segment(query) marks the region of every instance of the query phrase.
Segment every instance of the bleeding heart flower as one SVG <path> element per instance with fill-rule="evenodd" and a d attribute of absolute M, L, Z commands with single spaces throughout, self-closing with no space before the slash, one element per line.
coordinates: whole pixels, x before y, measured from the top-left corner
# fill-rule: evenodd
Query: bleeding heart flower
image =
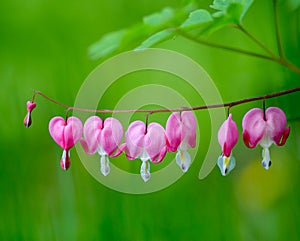
<path fill-rule="evenodd" d="M 252 109 L 246 113 L 244 117 L 242 122 L 243 130 L 243 138 L 245 145 L 249 148 L 254 148 L 259 144 L 263 147 L 262 156 L 263 157 L 262 164 L 265 169 L 268 169 L 271 165 L 270 155 L 269 151 L 269 147 L 274 143 L 278 146 L 284 145 L 289 135 L 290 131 L 290 127 L 286 127 L 286 117 L 283 111 L 276 107 L 270 107 L 264 113 L 261 109 L 257 108 Z"/>
<path fill-rule="evenodd" d="M 108 118 L 104 120 L 97 116 L 92 116 L 86 120 L 83 130 L 85 140 L 84 138 L 80 140 L 82 146 L 87 154 L 94 154 L 96 151 L 101 156 L 100 163 L 101 168 L 100 169 L 103 175 L 106 176 L 109 174 L 110 170 L 109 160 L 108 156 L 112 156 L 113 152 L 117 149 L 122 139 L 123 133 L 123 128 L 121 124 L 117 119 L 113 118 Z"/>
<path fill-rule="evenodd" d="M 123 151 L 125 151 L 126 155 L 129 160 L 140 158 L 142 162 L 140 173 L 142 178 L 146 183 L 150 178 L 150 167 L 149 160 L 154 163 L 158 163 L 162 161 L 165 156 L 166 152 L 166 143 L 165 130 L 160 124 L 156 123 L 152 123 L 147 126 L 141 121 L 133 121 L 128 128 L 125 135 L 125 143 L 121 145 L 120 149 L 116 155 L 120 154 Z"/>
<path fill-rule="evenodd" d="M 197 125 L 195 116 L 192 111 L 183 111 L 182 113 L 176 112 L 172 113 L 169 117 L 166 124 L 166 128 L 167 146 L 169 152 L 173 152 L 177 151 L 176 158 L 176 162 L 183 172 L 187 172 L 191 162 L 191 158 L 186 149 L 194 148 L 196 144 L 196 125 Z"/>
<path fill-rule="evenodd" d="M 31 113 L 36 106 L 36 103 L 35 102 L 27 101 L 27 113 L 24 119 L 24 124 L 27 128 L 30 127 L 30 126 L 32 122 Z"/>
<path fill-rule="evenodd" d="M 234 147 L 238 140 L 238 129 L 236 124 L 232 119 L 232 114 L 229 114 L 228 118 L 224 122 L 220 128 L 218 132 L 218 141 L 220 145 L 222 148 L 222 154 L 218 159 L 218 165 L 220 169 L 223 176 L 227 175 L 235 166 L 235 159 L 232 155 L 231 156 L 233 147 Z"/>
<path fill-rule="evenodd" d="M 54 140 L 63 150 L 62 158 L 60 162 L 61 167 L 63 170 L 67 170 L 69 168 L 70 164 L 70 150 L 80 139 L 82 135 L 82 124 L 80 120 L 76 117 L 71 117 L 66 120 L 64 118 L 60 117 L 55 117 L 50 120 L 49 125 L 49 131 L 51 136 Z"/>

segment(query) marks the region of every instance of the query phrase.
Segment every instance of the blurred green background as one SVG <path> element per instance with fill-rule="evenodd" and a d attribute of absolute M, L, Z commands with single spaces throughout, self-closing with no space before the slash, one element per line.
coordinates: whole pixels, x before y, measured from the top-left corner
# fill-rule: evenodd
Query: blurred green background
<path fill-rule="evenodd" d="M 123 194 L 109 189 L 98 182 L 88 173 L 72 149 L 72 167 L 66 172 L 61 170 L 59 164 L 61 149 L 53 141 L 48 132 L 48 122 L 54 115 L 64 115 L 64 109 L 57 107 L 41 98 L 37 98 L 37 107 L 33 114 L 33 125 L 27 130 L 23 125 L 23 119 L 26 113 L 26 101 L 31 99 L 33 89 L 38 89 L 58 101 L 72 105 L 80 86 L 87 76 L 102 61 L 90 61 L 87 55 L 87 48 L 105 33 L 132 25 L 143 17 L 166 6 L 179 7 L 183 4 L 181 0 L 149 1 L 143 0 L 87 1 L 13 0 L 0 2 L 0 62 L 1 100 L 0 149 L 1 157 L 0 180 L 0 240 L 250 240 L 300 240 L 300 107 L 300 94 L 296 93 L 267 101 L 267 106 L 276 105 L 285 111 L 291 127 L 291 134 L 285 146 L 271 148 L 272 167 L 266 172 L 261 166 L 261 147 L 250 150 L 244 146 L 241 139 L 234 150 L 237 166 L 231 174 L 224 178 L 216 167 L 206 179 L 200 181 L 197 176 L 208 145 L 209 131 L 207 113 L 196 112 L 201 131 L 200 150 L 188 173 L 171 186 L 158 192 L 144 195 Z M 215 82 L 225 102 L 264 94 L 299 86 L 300 77 L 275 63 L 199 45 L 179 37 L 157 46 L 177 51 L 190 57 L 202 65 Z M 271 0 L 255 1 L 245 18 L 244 24 L 247 29 L 276 52 L 276 47 Z M 300 67 L 300 18 L 299 9 L 292 9 L 283 0 L 280 4 L 280 27 L 287 58 Z M 233 29 L 223 29 L 209 38 L 216 42 L 261 52 L 252 42 Z M 103 108 L 112 108 L 125 90 L 130 90 L 126 82 L 120 80 L 119 86 L 112 86 L 113 94 L 103 99 Z M 257 102 L 235 107 L 232 112 L 241 133 L 241 121 L 244 114 L 252 107 L 260 107 L 261 103 Z M 165 76 L 157 74 L 144 74 L 143 83 L 163 83 Z M 173 87 L 195 104 L 197 99 L 193 99 L 193 90 L 179 84 Z M 139 161 L 130 162 L 132 173 L 139 168 Z M 207 7 L 212 1 L 203 1 L 202 7 Z M 159 121 L 164 122 L 168 116 L 162 116 Z M 123 156 L 117 160 L 128 163 Z M 215 158 L 221 153 L 216 153 Z"/>

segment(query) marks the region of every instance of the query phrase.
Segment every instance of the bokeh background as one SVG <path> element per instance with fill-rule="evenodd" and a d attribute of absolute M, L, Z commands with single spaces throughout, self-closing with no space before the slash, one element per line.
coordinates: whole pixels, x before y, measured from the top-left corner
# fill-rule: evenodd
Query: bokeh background
<path fill-rule="evenodd" d="M 105 33 L 129 26 L 141 20 L 143 16 L 159 10 L 165 6 L 180 7 L 183 3 L 179 0 L 151 1 L 115 0 L 61 1 L 39 0 L 21 1 L 0 1 L 0 76 L 1 86 L 0 151 L 1 155 L 0 176 L 0 240 L 248 240 L 300 240 L 300 108 L 300 94 L 296 93 L 267 101 L 267 106 L 276 105 L 286 112 L 291 128 L 291 134 L 285 146 L 271 148 L 272 167 L 266 172 L 261 166 L 261 148 L 247 149 L 240 140 L 234 151 L 238 165 L 228 177 L 222 177 L 217 167 L 203 181 L 197 178 L 210 138 L 209 119 L 206 112 L 196 112 L 201 134 L 200 147 L 196 158 L 188 173 L 170 187 L 155 193 L 140 195 L 123 194 L 109 189 L 98 182 L 88 173 L 73 149 L 71 169 L 66 172 L 61 170 L 59 164 L 61 149 L 53 141 L 48 132 L 48 122 L 54 115 L 64 115 L 64 109 L 47 102 L 41 98 L 37 98 L 37 107 L 33 114 L 33 125 L 27 130 L 23 125 L 23 119 L 26 113 L 26 101 L 31 99 L 33 88 L 42 91 L 58 101 L 72 105 L 80 86 L 91 71 L 104 60 L 93 61 L 88 58 L 87 48 Z M 205 47 L 179 37 L 157 46 L 177 51 L 190 57 L 202 65 L 215 82 L 225 102 L 264 94 L 299 86 L 300 76 L 275 63 L 217 49 Z M 276 52 L 276 45 L 271 0 L 255 1 L 244 20 L 245 27 L 259 39 Z M 280 28 L 287 58 L 300 67 L 300 18 L 299 9 L 293 9 L 283 0 L 280 4 Z M 104 108 L 112 108 L 125 91 L 140 84 L 151 83 L 167 83 L 165 74 L 153 73 L 144 75 L 132 85 L 127 84 L 126 78 L 133 80 L 138 76 L 128 76 L 112 87 L 111 94 L 104 96 L 100 106 Z M 211 36 L 212 41 L 261 52 L 251 41 L 234 29 L 224 29 Z M 261 107 L 260 101 L 232 108 L 232 112 L 241 132 L 241 121 L 244 114 L 252 107 Z M 198 97 L 193 98 L 193 91 L 178 80 L 178 85 L 172 87 L 196 105 Z M 129 164 L 123 156 L 113 161 L 122 168 L 138 173 L 140 163 L 136 161 Z M 167 116 L 163 116 L 155 117 L 163 124 Z M 201 1 L 202 6 L 206 8 L 212 1 Z M 218 158 L 219 153 L 211 158 Z"/>

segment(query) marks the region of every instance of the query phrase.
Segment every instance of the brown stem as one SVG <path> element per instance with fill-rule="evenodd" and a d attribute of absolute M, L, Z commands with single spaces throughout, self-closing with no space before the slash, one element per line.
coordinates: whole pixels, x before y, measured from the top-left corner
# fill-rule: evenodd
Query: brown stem
<path fill-rule="evenodd" d="M 241 30 L 250 38 L 269 54 L 271 56 L 267 55 L 261 54 L 237 48 L 223 45 L 214 43 L 198 38 L 179 30 L 176 31 L 177 33 L 186 38 L 197 43 L 202 44 L 207 46 L 225 50 L 250 56 L 268 60 L 274 62 L 275 62 L 286 67 L 292 71 L 298 74 L 300 74 L 300 68 L 286 60 L 286 59 L 281 57 L 277 57 L 274 53 L 265 46 L 253 36 L 241 26 L 237 25 L 236 27 Z"/>
<path fill-rule="evenodd" d="M 285 59 L 281 59 L 277 62 L 284 66 L 296 73 L 299 74 L 300 74 L 300 68 L 296 66 L 290 62 Z"/>
<path fill-rule="evenodd" d="M 35 90 L 34 91 L 34 96 L 39 95 L 43 97 L 49 101 L 57 105 L 67 108 L 71 107 L 62 103 L 58 102 L 42 93 L 42 92 Z"/>
<path fill-rule="evenodd" d="M 149 116 L 150 114 L 151 116 L 152 112 L 150 112 L 146 114 L 145 128 L 145 134 L 147 134 L 149 120 Z"/>
<path fill-rule="evenodd" d="M 277 58 L 275 54 L 268 48 L 257 39 L 241 25 L 237 25 L 237 28 L 240 30 L 248 37 L 253 41 L 259 46 L 273 58 Z"/>
<path fill-rule="evenodd" d="M 274 61 L 274 58 L 270 56 L 265 55 L 249 51 L 233 47 L 222 45 L 210 42 L 203 39 L 197 38 L 196 38 L 193 36 L 182 31 L 178 31 L 180 30 L 176 31 L 182 36 L 188 39 L 193 41 L 207 46 L 225 50 L 242 54 L 246 55 L 260 58 L 269 60 Z M 276 60 L 275 62 L 277 62 Z"/>
<path fill-rule="evenodd" d="M 266 100 L 267 99 L 263 98 L 263 118 L 266 122 L 267 118 L 266 120 L 266 115 L 265 110 L 266 112 Z"/>
<path fill-rule="evenodd" d="M 300 87 L 290 89 L 270 94 L 239 100 L 220 104 L 206 105 L 202 106 L 184 107 L 169 109 L 161 109 L 143 110 L 139 109 L 139 110 L 130 109 L 124 110 L 100 110 L 80 108 L 75 107 L 64 104 L 54 100 L 46 95 L 39 91 L 34 91 L 34 95 L 39 95 L 51 102 L 55 104 L 67 108 L 66 113 L 67 113 L 71 110 L 82 111 L 80 112 L 99 113 L 134 113 L 132 112 L 148 113 L 146 118 L 148 118 L 148 115 L 153 113 L 168 112 L 194 111 L 204 109 L 211 109 L 215 108 L 228 107 L 232 108 L 234 106 L 242 104 L 259 100 L 263 100 L 272 98 L 300 91 Z"/>

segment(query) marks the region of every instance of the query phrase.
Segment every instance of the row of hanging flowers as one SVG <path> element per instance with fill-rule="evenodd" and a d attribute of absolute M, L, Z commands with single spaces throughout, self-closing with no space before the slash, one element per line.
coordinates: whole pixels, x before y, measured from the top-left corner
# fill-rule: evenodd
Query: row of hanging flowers
<path fill-rule="evenodd" d="M 62 157 L 60 163 L 62 169 L 67 170 L 70 166 L 70 149 L 79 141 L 84 150 L 88 155 L 92 155 L 96 153 L 100 154 L 100 171 L 106 177 L 110 172 L 110 165 L 109 158 L 113 158 L 124 152 L 128 160 L 140 159 L 142 163 L 140 170 L 141 177 L 146 183 L 150 178 L 150 163 L 160 163 L 164 158 L 167 152 L 177 152 L 176 157 L 176 162 L 183 172 L 187 172 L 191 163 L 191 157 L 187 150 L 196 146 L 196 129 L 197 125 L 196 118 L 193 111 L 172 112 L 166 123 L 165 127 L 156 122 L 148 123 L 148 117 L 145 124 L 143 121 L 135 121 L 130 124 L 125 134 L 124 144 L 122 141 L 124 132 L 121 123 L 116 119 L 111 117 L 103 119 L 97 116 L 92 116 L 87 119 L 83 125 L 80 119 L 75 116 L 64 118 L 58 116 L 51 119 L 49 123 L 49 131 L 51 136 L 54 140 L 63 150 Z M 271 166 L 271 162 L 269 148 L 273 143 L 278 146 L 284 145 L 290 133 L 290 127 L 286 126 L 286 117 L 284 113 L 280 108 L 275 107 L 271 107 L 265 110 L 254 108 L 248 111 L 243 118 L 242 123 L 242 135 L 245 145 L 249 148 L 255 148 L 258 144 L 263 148 L 262 153 L 262 165 L 266 170 Z M 239 135 L 237 126 L 230 112 L 227 118 L 220 127 L 218 133 L 218 141 L 222 149 L 222 153 L 218 159 L 217 163 L 223 176 L 227 175 L 236 165 L 236 161 L 232 154 L 232 150 L 238 141 Z M 27 114 L 24 120 L 24 125 L 28 128 L 31 124 L 31 112 L 36 107 L 36 103 L 32 100 L 27 102 Z"/>

